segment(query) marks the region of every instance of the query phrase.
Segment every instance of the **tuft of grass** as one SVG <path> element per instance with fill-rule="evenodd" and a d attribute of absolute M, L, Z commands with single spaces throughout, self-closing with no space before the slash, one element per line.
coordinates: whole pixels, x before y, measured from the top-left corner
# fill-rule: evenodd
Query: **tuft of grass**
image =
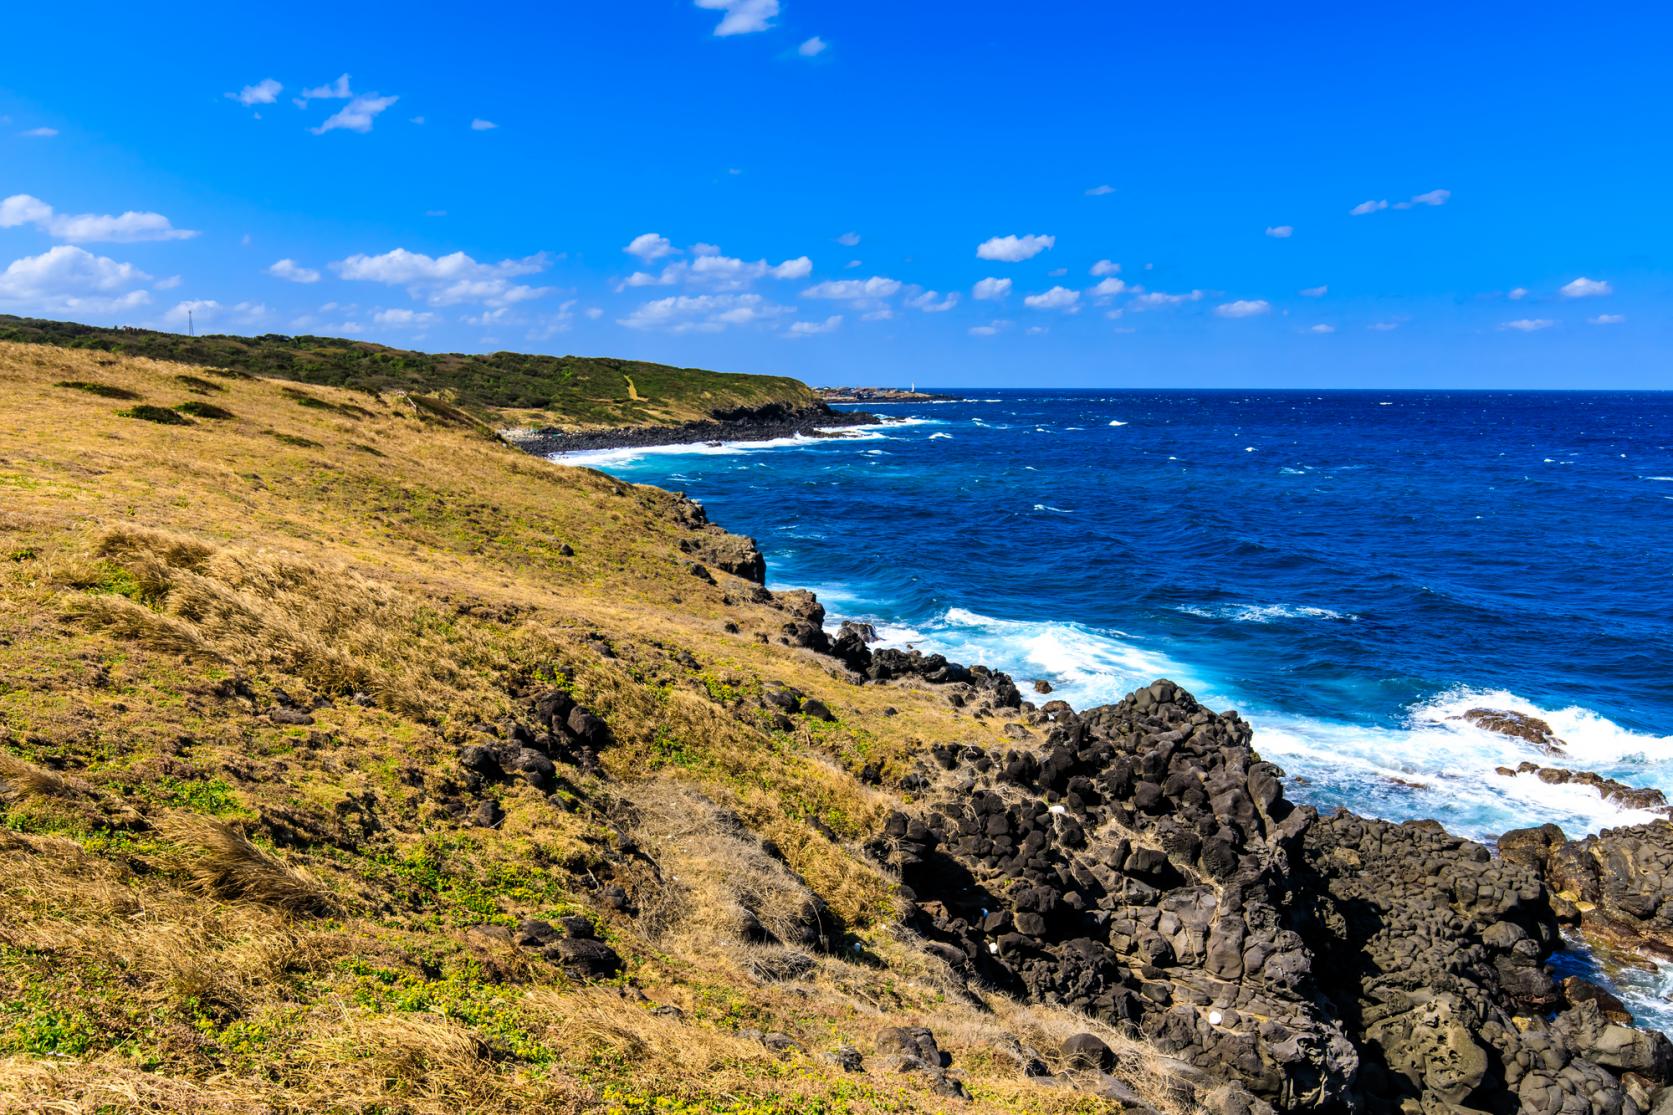
<path fill-rule="evenodd" d="M 163 822 L 163 833 L 189 850 L 191 874 L 206 891 L 220 898 L 246 900 L 296 915 L 327 915 L 337 912 L 340 904 L 317 880 L 304 871 L 286 865 L 255 846 L 239 830 L 224 822 L 194 815 L 176 815 Z"/>
<path fill-rule="evenodd" d="M 202 394 L 223 393 L 225 388 L 220 385 L 196 375 L 186 374 L 179 374 L 174 377 L 175 381 L 194 393 Z"/>
<path fill-rule="evenodd" d="M 54 386 L 81 391 L 101 397 L 122 400 L 136 400 L 142 397 L 138 393 L 122 387 L 93 381 L 67 380 L 55 382 Z"/>
<path fill-rule="evenodd" d="M 64 777 L 4 752 L 0 752 L 0 801 L 16 800 L 28 796 L 59 798 L 73 796 L 76 788 Z"/>
<path fill-rule="evenodd" d="M 122 417 L 137 419 L 167 425 L 185 426 L 194 424 L 189 419 L 172 409 L 148 404 L 141 404 L 116 412 Z"/>
<path fill-rule="evenodd" d="M 322 448 L 321 443 L 303 436 L 274 430 L 267 430 L 268 434 L 283 443 L 294 447 L 315 449 Z"/>
<path fill-rule="evenodd" d="M 214 420 L 230 419 L 234 417 L 233 413 L 219 406 L 198 400 L 191 400 L 176 405 L 173 409 L 177 412 L 199 418 Z"/>

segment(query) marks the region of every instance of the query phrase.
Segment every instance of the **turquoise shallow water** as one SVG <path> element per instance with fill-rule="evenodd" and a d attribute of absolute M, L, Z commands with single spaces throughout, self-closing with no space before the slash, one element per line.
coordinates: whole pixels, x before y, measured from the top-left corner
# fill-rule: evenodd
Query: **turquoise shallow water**
<path fill-rule="evenodd" d="M 1458 833 L 1489 840 L 1508 828 L 1554 820 L 1572 835 L 1648 816 L 1614 809 L 1589 788 L 1502 777 L 1493 768 L 1548 757 L 1455 719 L 1468 707 L 1512 708 L 1544 717 L 1567 743 L 1566 765 L 1673 792 L 1673 394 L 978 391 L 956 403 L 884 406 L 887 423 L 836 438 L 584 454 L 575 459 L 629 479 L 685 490 L 726 527 L 756 536 L 768 560 L 769 584 L 815 588 L 835 617 L 871 619 L 889 639 L 1010 670 L 1022 684 L 1041 678 L 1078 708 L 1114 699 L 1160 675 L 1174 678 L 1217 707 L 1236 707 L 1254 723 L 1258 750 L 1287 769 L 1292 798 L 1399 820 L 1433 816 Z"/>

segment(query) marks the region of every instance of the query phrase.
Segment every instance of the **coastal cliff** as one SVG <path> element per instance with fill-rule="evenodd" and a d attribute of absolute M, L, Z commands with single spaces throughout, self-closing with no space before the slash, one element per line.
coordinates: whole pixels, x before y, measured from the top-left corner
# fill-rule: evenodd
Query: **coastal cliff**
<path fill-rule="evenodd" d="M 1503 857 L 1427 822 L 1398 825 L 1293 805 L 1247 724 L 1162 680 L 1102 709 L 1030 704 L 1004 673 L 878 646 L 859 624 L 831 632 L 812 593 L 766 590 L 761 553 L 681 496 L 542 461 L 484 434 L 500 416 L 429 381 L 339 387 L 221 363 L 185 364 L 34 342 L 0 344 L 0 382 L 14 420 L 0 440 L 0 1108 L 158 1110 L 1243 1112 L 1272 1110 L 1646 1112 L 1673 1107 L 1667 1039 L 1635 1028 L 1606 990 L 1551 970 L 1563 925 L 1628 927 L 1664 940 L 1665 827 L 1571 843 L 1558 832 L 1506 839 Z M 671 376 L 666 398 L 701 397 Z"/>

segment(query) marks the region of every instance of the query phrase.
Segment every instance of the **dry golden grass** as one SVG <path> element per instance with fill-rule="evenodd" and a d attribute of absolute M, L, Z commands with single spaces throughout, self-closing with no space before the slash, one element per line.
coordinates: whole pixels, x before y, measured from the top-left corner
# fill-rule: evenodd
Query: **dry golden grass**
<path fill-rule="evenodd" d="M 118 416 L 119 402 L 53 384 L 93 380 L 171 407 L 202 369 L 35 346 L 0 345 L 0 816 L 0 1111 L 628 1111 L 659 1098 L 674 1112 L 1104 1111 L 1114 1106 L 1077 1088 L 1029 1081 L 1016 1066 L 1019 1046 L 1051 1054 L 1086 1019 L 969 994 L 897 922 L 892 880 L 860 851 L 898 798 L 853 776 L 868 761 L 896 773 L 932 740 L 1001 741 L 1001 724 L 966 716 L 926 689 L 851 685 L 829 661 L 775 644 L 784 617 L 724 574 L 714 586 L 688 576 L 672 496 L 524 456 L 406 401 L 309 387 L 307 406 L 282 382 L 219 378 L 215 400 L 235 417 L 174 428 Z M 456 756 L 481 725 L 527 713 L 529 694 L 559 682 L 607 720 L 617 740 L 599 777 L 571 769 L 562 809 L 520 781 L 469 788 Z M 481 929 L 586 911 L 628 963 L 627 978 L 591 988 Z M 879 1027 L 932 1025 L 975 1099 L 949 1102 L 915 1076 L 844 1072 L 818 1055 L 848 1043 L 867 1053 Z M 1187 1111 L 1175 1068 L 1105 1031 L 1136 1087 L 1164 1111 Z M 751 700 L 770 681 L 821 697 L 839 719 L 775 732 Z M 822 920 L 866 960 L 820 954 L 803 939 Z M 612 881 L 633 891 L 637 917 L 603 908 L 596 888 Z M 493 828 L 469 821 L 483 796 L 504 810 Z M 796 1048 L 773 1052 L 748 1032 L 783 1032 Z M 306 709 L 313 723 L 274 721 L 274 708 Z M 757 924 L 780 943 L 751 942 Z M 644 854 L 617 851 L 630 835 Z"/>
<path fill-rule="evenodd" d="M 322 916 L 338 911 L 342 903 L 306 871 L 284 863 L 253 845 L 245 835 L 228 823 L 201 816 L 176 814 L 163 819 L 161 831 L 188 851 L 190 875 L 205 892 L 224 899 L 248 901 L 292 914 Z"/>

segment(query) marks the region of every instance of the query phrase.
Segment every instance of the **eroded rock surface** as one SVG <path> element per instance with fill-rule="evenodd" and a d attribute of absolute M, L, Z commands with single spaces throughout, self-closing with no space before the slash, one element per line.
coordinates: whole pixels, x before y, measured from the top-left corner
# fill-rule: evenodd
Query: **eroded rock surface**
<path fill-rule="evenodd" d="M 1645 1111 L 1668 1079 L 1666 1039 L 1621 1025 L 1587 997 L 1572 1005 L 1543 962 L 1561 941 L 1546 889 L 1533 867 L 1448 835 L 1434 822 L 1395 825 L 1342 813 L 1325 818 L 1284 798 L 1280 771 L 1253 752 L 1250 727 L 1233 713 L 1214 714 L 1169 682 L 1159 682 L 1113 705 L 1077 714 L 1063 707 L 1041 751 L 938 747 L 920 807 L 891 816 L 875 849 L 901 872 L 918 928 L 964 977 L 1129 1026 L 1168 1055 L 1196 1067 L 1206 1081 L 1232 1080 L 1246 1091 L 1250 1110 L 1621 1112 Z"/>
<path fill-rule="evenodd" d="M 1580 926 L 1587 937 L 1664 959 L 1673 959 L 1673 821 L 1659 820 L 1647 824 L 1615 828 L 1571 842 L 1555 824 L 1512 831 L 1501 836 L 1499 845 L 1503 858 L 1526 865 L 1540 874 L 1553 895 L 1554 906 L 1561 917 Z"/>

